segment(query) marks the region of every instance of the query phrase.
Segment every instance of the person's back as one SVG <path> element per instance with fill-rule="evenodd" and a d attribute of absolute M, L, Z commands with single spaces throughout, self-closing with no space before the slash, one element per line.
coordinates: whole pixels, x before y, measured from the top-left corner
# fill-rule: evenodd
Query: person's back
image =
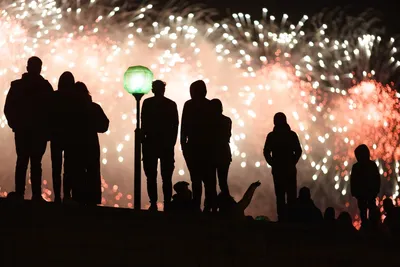
<path fill-rule="evenodd" d="M 276 169 L 283 169 L 289 167 L 293 167 L 296 165 L 299 158 L 301 154 L 301 149 L 297 135 L 294 131 L 291 130 L 288 124 L 281 125 L 275 125 L 274 130 L 268 134 L 264 150 L 270 151 L 272 154 L 272 162 L 269 162 L 272 167 Z"/>
<path fill-rule="evenodd" d="M 393 203 L 393 199 L 387 198 L 383 200 L 383 205 L 386 217 L 385 216 L 384 224 L 389 230 L 392 234 L 398 237 L 400 234 L 400 209 L 399 207 L 395 207 Z"/>
<path fill-rule="evenodd" d="M 4 110 L 4 112 L 7 118 L 9 126 L 15 131 L 38 131 L 45 132 L 49 130 L 50 103 L 53 90 L 49 82 L 43 78 L 40 74 L 32 74 L 28 72 L 23 74 L 21 79 L 13 81 L 9 92 L 7 98 Z"/>
<path fill-rule="evenodd" d="M 274 119 L 274 128 L 272 132 L 268 134 L 264 147 L 263 153 L 266 160 L 269 165 L 272 166 L 272 173 L 274 181 L 278 218 L 279 221 L 285 220 L 288 216 L 287 211 L 296 203 L 297 189 L 297 172 L 296 165 L 300 158 L 302 151 L 297 134 L 291 130 L 287 122 L 285 114 L 280 112 L 275 114 Z"/>
<path fill-rule="evenodd" d="M 172 179 L 174 168 L 175 145 L 177 138 L 179 121 L 178 116 L 177 106 L 175 102 L 165 97 L 166 83 L 160 80 L 157 80 L 152 83 L 152 90 L 154 97 L 148 98 L 143 102 L 141 119 L 142 123 L 142 129 L 143 159 L 144 169 L 147 179 L 147 189 L 151 205 L 149 210 L 158 210 L 157 201 L 158 201 L 157 182 L 157 176 L 158 162 L 160 159 L 161 171 L 161 175 L 163 182 L 164 206 L 167 210 L 172 198 Z"/>
<path fill-rule="evenodd" d="M 380 176 L 378 168 L 374 162 L 370 158 L 370 153 L 368 148 L 366 145 L 362 144 L 355 149 L 355 155 L 358 162 L 353 165 L 350 178 L 350 183 L 351 191 L 351 195 L 357 199 L 358 205 L 360 212 L 360 217 L 363 224 L 367 221 L 367 210 L 375 209 L 376 207 L 375 200 L 380 190 Z"/>
<path fill-rule="evenodd" d="M 323 219 L 321 211 L 318 209 L 311 198 L 311 196 L 309 188 L 305 187 L 304 187 L 300 189 L 299 193 L 299 197 L 296 202 L 294 209 L 295 209 L 294 212 L 295 216 L 294 221 L 300 223 L 318 223 L 322 222 Z"/>
<path fill-rule="evenodd" d="M 17 155 L 17 160 L 15 176 L 15 180 L 16 194 L 23 198 L 25 193 L 26 175 L 28 165 L 30 161 L 31 173 L 32 199 L 42 201 L 41 192 L 42 168 L 41 161 L 46 150 L 47 142 L 50 137 L 50 103 L 53 89 L 49 82 L 40 75 L 42 67 L 42 61 L 37 57 L 32 57 L 28 59 L 27 72 L 23 74 L 21 79 L 12 82 L 11 87 L 7 95 L 4 110 L 9 125 L 15 133 L 15 143 Z"/>
<path fill-rule="evenodd" d="M 178 120 L 177 107 L 175 102 L 163 96 L 154 96 L 144 100 L 143 104 L 142 121 L 142 133 L 144 134 L 146 142 L 148 142 L 157 147 L 170 147 L 175 145 L 177 136 Z"/>

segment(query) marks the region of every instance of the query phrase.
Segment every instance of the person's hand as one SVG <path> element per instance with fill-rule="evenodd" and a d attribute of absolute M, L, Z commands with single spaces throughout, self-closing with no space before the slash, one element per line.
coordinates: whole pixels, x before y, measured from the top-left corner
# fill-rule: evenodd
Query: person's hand
<path fill-rule="evenodd" d="M 256 188 L 260 186 L 261 185 L 260 181 L 258 181 L 253 183 L 252 182 L 251 186 Z"/>

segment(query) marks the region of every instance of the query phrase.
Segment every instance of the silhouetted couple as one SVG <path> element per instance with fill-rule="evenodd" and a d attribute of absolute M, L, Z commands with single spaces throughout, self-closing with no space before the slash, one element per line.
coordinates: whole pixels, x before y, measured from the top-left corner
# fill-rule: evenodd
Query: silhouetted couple
<path fill-rule="evenodd" d="M 201 206 L 202 188 L 204 182 L 206 194 L 205 207 L 206 211 L 216 210 L 216 178 L 217 172 L 221 190 L 229 193 L 227 181 L 229 167 L 231 160 L 229 141 L 231 134 L 231 119 L 222 115 L 222 103 L 217 99 L 209 101 L 206 97 L 207 91 L 204 81 L 196 81 L 190 87 L 191 100 L 185 103 L 182 116 L 181 135 L 181 147 L 191 176 L 193 195 L 193 209 L 200 210 Z M 158 159 L 161 163 L 161 174 L 163 182 L 164 206 L 168 209 L 172 194 L 172 178 L 174 167 L 174 149 L 177 137 L 179 123 L 176 103 L 164 96 L 166 84 L 158 80 L 153 82 L 153 88 L 154 97 L 145 100 L 143 104 L 142 119 L 143 156 L 144 168 L 147 178 L 147 186 L 152 210 L 157 210 L 157 169 Z"/>
<path fill-rule="evenodd" d="M 63 73 L 59 80 L 58 89 L 55 93 L 50 83 L 41 76 L 42 61 L 37 57 L 32 57 L 28 60 L 27 73 L 23 74 L 21 79 L 12 82 L 6 101 L 4 110 L 9 125 L 15 133 L 15 139 L 17 158 L 15 177 L 15 187 L 16 195 L 23 199 L 25 193 L 26 173 L 29 162 L 31 166 L 32 199 L 42 201 L 41 193 L 42 173 L 41 161 L 46 150 L 47 142 L 51 139 L 51 147 L 53 174 L 54 197 L 56 202 L 61 202 L 61 183 L 62 161 L 64 154 L 64 179 L 63 190 L 65 199 L 72 198 L 81 204 L 96 204 L 101 203 L 100 150 L 97 133 L 107 131 L 109 122 L 101 107 L 93 102 L 86 86 L 80 82 L 75 83 L 73 75 L 69 72 Z"/>

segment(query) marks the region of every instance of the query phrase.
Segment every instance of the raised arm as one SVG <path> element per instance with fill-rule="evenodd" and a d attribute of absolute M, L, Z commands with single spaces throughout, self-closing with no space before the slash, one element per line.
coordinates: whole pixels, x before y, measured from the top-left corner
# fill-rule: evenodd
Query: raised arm
<path fill-rule="evenodd" d="M 246 209 L 251 202 L 251 201 L 256 189 L 260 186 L 260 182 L 255 182 L 251 184 L 245 193 L 243 197 L 238 203 L 238 207 L 243 211 Z"/>

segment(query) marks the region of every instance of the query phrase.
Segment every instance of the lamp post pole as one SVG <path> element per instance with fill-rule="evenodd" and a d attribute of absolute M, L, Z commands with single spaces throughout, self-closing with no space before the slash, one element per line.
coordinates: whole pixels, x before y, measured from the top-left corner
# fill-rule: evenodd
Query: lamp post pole
<path fill-rule="evenodd" d="M 138 65 L 129 67 L 124 74 L 124 88 L 127 92 L 135 97 L 136 103 L 136 127 L 135 131 L 134 152 L 134 209 L 139 211 L 141 208 L 141 166 L 142 168 L 141 159 L 141 150 L 142 136 L 140 124 L 141 119 L 140 102 L 142 97 L 150 91 L 152 86 L 153 74 L 151 70 L 143 66 Z"/>
<path fill-rule="evenodd" d="M 140 105 L 140 101 L 144 94 L 136 93 L 133 94 L 136 100 L 136 128 L 135 132 L 134 163 L 134 209 L 139 210 L 141 209 L 141 140 L 142 134 L 140 130 L 140 118 L 141 120 L 140 112 L 141 114 Z"/>

